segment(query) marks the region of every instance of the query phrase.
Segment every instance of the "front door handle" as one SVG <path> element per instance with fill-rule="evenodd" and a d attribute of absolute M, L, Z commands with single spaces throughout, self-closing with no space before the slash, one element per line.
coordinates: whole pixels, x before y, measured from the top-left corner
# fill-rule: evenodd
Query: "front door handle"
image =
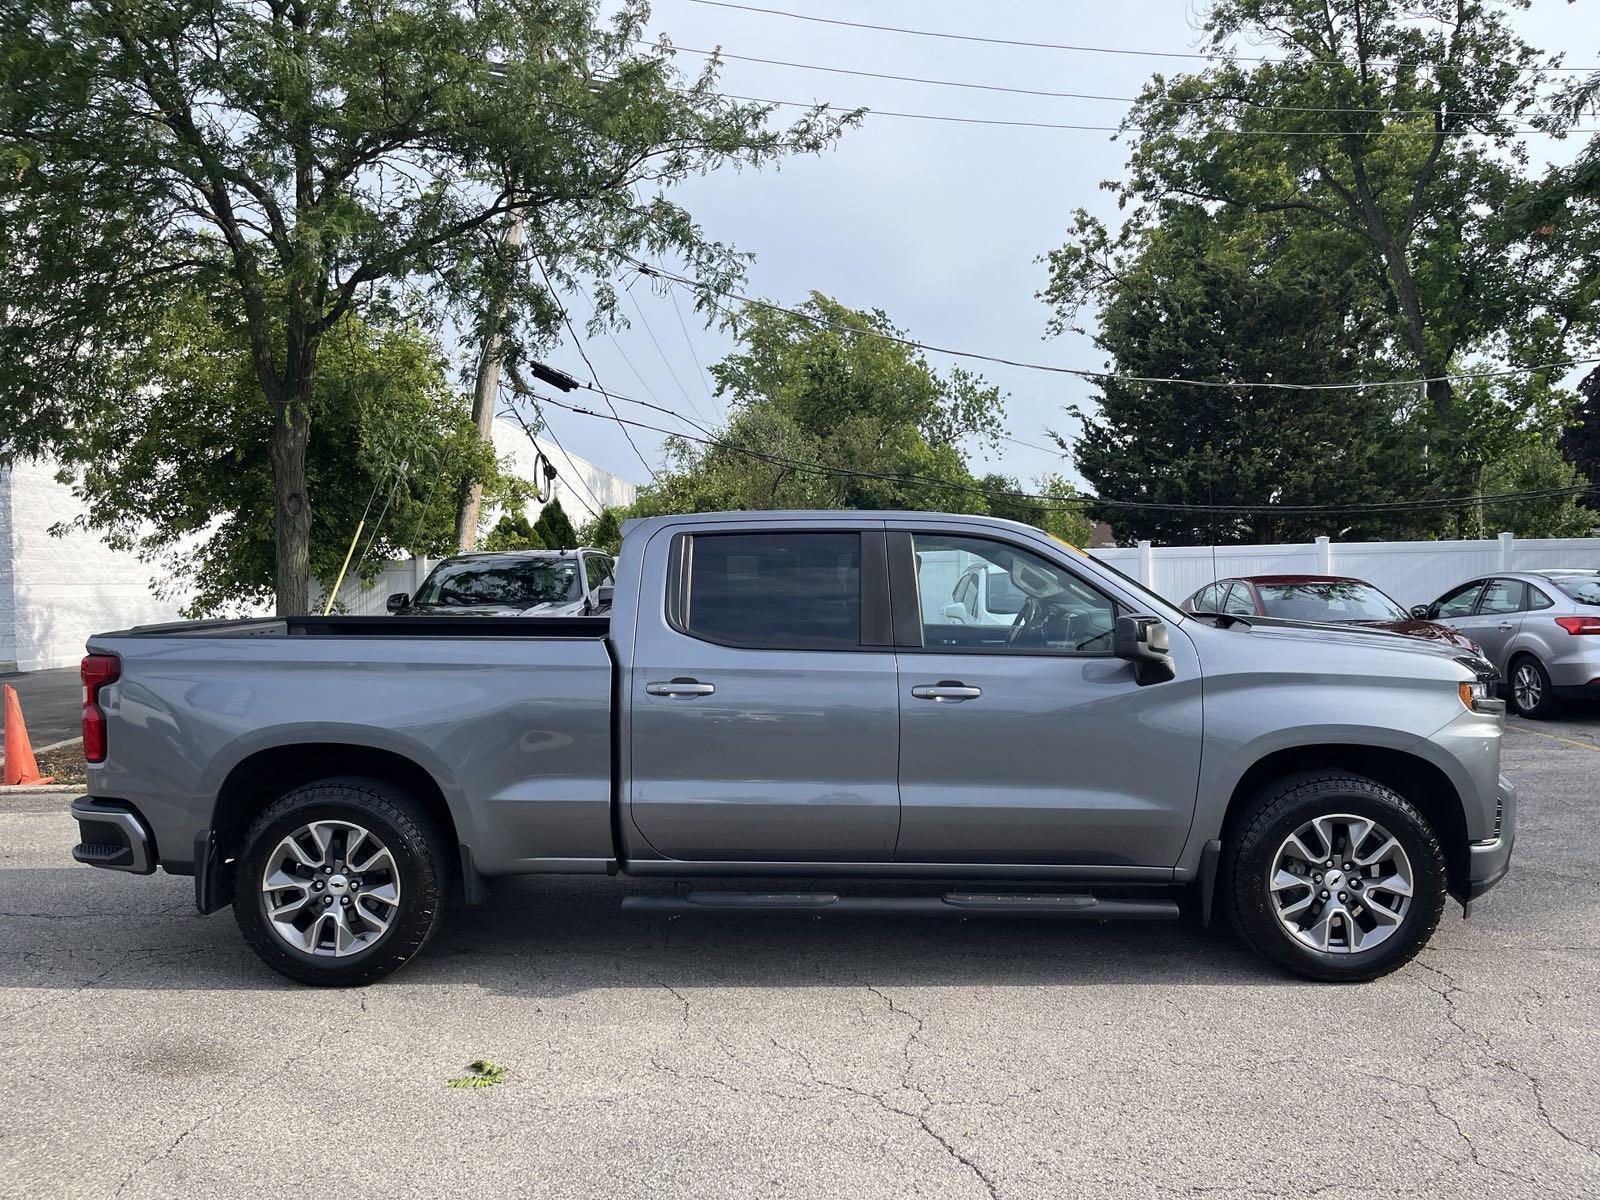
<path fill-rule="evenodd" d="M 1509 632 L 1514 629 L 1514 625 L 1510 623 L 1503 623 L 1498 626 L 1498 630 L 1504 632 Z"/>
<path fill-rule="evenodd" d="M 679 677 L 667 682 L 651 682 L 646 684 L 645 690 L 649 695 L 671 697 L 694 697 L 712 695 L 716 690 L 714 684 L 701 682 L 689 677 Z"/>
<path fill-rule="evenodd" d="M 946 680 L 932 685 L 919 685 L 911 687 L 912 698 L 932 700 L 939 702 L 959 702 L 980 697 L 982 693 L 981 687 L 964 685 L 959 681 Z"/>

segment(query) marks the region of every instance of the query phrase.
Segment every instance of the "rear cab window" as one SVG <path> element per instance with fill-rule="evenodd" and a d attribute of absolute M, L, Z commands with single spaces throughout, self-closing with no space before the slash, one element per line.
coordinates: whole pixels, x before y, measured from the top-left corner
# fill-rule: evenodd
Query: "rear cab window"
<path fill-rule="evenodd" d="M 856 531 L 721 533 L 684 535 L 675 549 L 681 560 L 678 586 L 669 590 L 669 620 L 679 631 L 699 639 L 737 648 L 762 649 L 854 650 L 862 647 L 862 535 Z"/>

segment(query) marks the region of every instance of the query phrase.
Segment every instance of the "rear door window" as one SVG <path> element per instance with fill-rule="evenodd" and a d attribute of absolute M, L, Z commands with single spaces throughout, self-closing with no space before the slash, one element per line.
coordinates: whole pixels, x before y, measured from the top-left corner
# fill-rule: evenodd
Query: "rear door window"
<path fill-rule="evenodd" d="M 675 620 L 682 633 L 734 647 L 769 649 L 855 649 L 861 645 L 861 538 L 857 532 L 769 532 L 756 534 L 707 534 L 684 539 L 688 585 Z"/>

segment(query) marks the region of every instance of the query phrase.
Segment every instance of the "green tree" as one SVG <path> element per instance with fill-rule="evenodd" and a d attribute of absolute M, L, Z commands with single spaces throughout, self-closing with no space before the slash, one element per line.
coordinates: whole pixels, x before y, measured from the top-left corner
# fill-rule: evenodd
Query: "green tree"
<path fill-rule="evenodd" d="M 101 532 L 110 543 L 165 567 L 165 591 L 192 596 L 190 615 L 213 615 L 258 606 L 274 597 L 273 476 L 268 453 L 276 415 L 260 394 L 244 329 L 219 317 L 205 297 L 188 294 L 159 311 L 149 325 L 151 335 L 129 367 L 130 378 L 141 381 L 69 443 L 61 472 L 85 505 L 77 525 Z M 367 518 L 351 571 L 369 579 L 385 561 L 402 554 L 446 555 L 453 547 L 453 496 L 465 480 L 480 479 L 501 502 L 513 502 L 528 489 L 499 472 L 492 453 L 476 436 L 465 398 L 448 383 L 446 362 L 435 344 L 412 320 L 370 325 L 349 313 L 325 343 L 310 403 L 321 416 L 322 435 L 311 447 L 305 474 L 321 499 L 313 514 L 308 551 L 311 571 L 332 583 L 362 519 Z"/>
<path fill-rule="evenodd" d="M 753 306 L 735 328 L 740 348 L 709 369 L 731 410 L 727 424 L 708 439 L 667 438 L 665 471 L 641 491 L 631 514 L 790 508 L 892 508 L 985 511 L 960 446 L 962 439 L 991 440 L 998 430 L 1003 408 L 998 390 L 958 368 L 941 377 L 915 349 L 883 337 L 900 334 L 882 311 L 858 312 L 816 292 L 793 314 Z M 921 481 L 929 478 L 954 485 L 947 488 Z"/>
<path fill-rule="evenodd" d="M 1420 461 L 1413 424 L 1389 392 L 1300 391 L 1244 386 L 1257 381 L 1309 385 L 1374 375 L 1381 381 L 1382 320 L 1372 314 L 1361 273 L 1320 239 L 1297 239 L 1284 229 L 1280 215 L 1212 213 L 1197 204 L 1168 203 L 1160 223 L 1138 226 L 1115 239 L 1083 222 L 1077 240 L 1050 256 L 1051 280 L 1047 293 L 1062 327 L 1086 304 L 1099 310 L 1095 338 L 1121 373 L 1164 382 L 1099 381 L 1092 411 L 1071 410 L 1084 424 L 1072 445 L 1076 464 L 1097 496 L 1129 504 L 1172 505 L 1353 504 L 1381 502 L 1405 494 Z M 1220 513 L 1119 506 L 1095 507 L 1126 542 L 1144 538 L 1172 543 L 1304 540 L 1322 534 L 1359 538 L 1404 534 L 1404 524 L 1377 517 Z"/>
<path fill-rule="evenodd" d="M 0 456 L 59 451 L 143 386 L 154 311 L 177 289 L 204 291 L 244 334 L 257 389 L 217 415 L 228 427 L 267 413 L 273 493 L 263 518 L 272 522 L 278 611 L 303 611 L 312 566 L 316 495 L 310 469 L 319 372 L 341 322 L 421 289 L 480 341 L 494 331 L 512 364 L 553 335 L 560 312 L 536 265 L 561 285 L 583 275 L 596 280 L 602 318 L 615 304 L 608 280 L 635 252 L 676 255 L 694 274 L 719 287 L 736 278 L 743 262 L 664 194 L 675 183 L 723 165 L 755 165 L 829 144 L 841 121 L 815 109 L 784 130 L 767 128 L 770 106 L 733 102 L 716 94 L 713 63 L 694 79 L 679 75 L 667 45 L 640 46 L 648 11 L 644 0 L 547 0 L 267 0 L 35 0 L 0 15 L 0 158 L 6 183 L 1 231 Z M 501 228 L 519 216 L 526 226 L 526 255 L 499 253 Z"/>
<path fill-rule="evenodd" d="M 1083 505 L 1071 503 L 1078 494 L 1077 489 L 1060 475 L 1050 474 L 1039 478 L 1026 488 L 1015 478 L 992 472 L 981 479 L 978 484 L 986 492 L 989 515 L 1031 525 L 1075 547 L 1086 548 L 1091 538 L 1092 524 Z"/>
<path fill-rule="evenodd" d="M 545 547 L 557 550 L 568 550 L 576 548 L 578 544 L 576 533 L 570 519 L 564 511 L 559 500 L 553 498 L 543 506 L 533 526 L 533 530 Z"/>
<path fill-rule="evenodd" d="M 603 508 L 598 516 L 586 524 L 579 532 L 579 544 L 600 549 L 614 555 L 620 551 L 622 522 L 632 515 L 630 511 L 608 506 Z"/>
<path fill-rule="evenodd" d="M 1600 367 L 1587 374 L 1578 387 L 1578 401 L 1569 417 L 1569 423 L 1562 433 L 1559 444 L 1563 456 L 1573 464 L 1580 479 L 1596 488 L 1581 500 L 1592 509 L 1600 509 Z"/>
<path fill-rule="evenodd" d="M 1242 42 L 1267 61 L 1226 60 L 1202 72 L 1152 80 L 1126 118 L 1133 144 L 1126 180 L 1111 186 L 1131 212 L 1118 240 L 1081 212 L 1071 240 L 1055 257 L 1051 293 L 1061 319 L 1083 295 L 1076 258 L 1110 244 L 1126 251 L 1169 220 L 1217 219 L 1216 238 L 1231 238 L 1244 217 L 1274 222 L 1254 234 L 1253 269 L 1270 270 L 1280 254 L 1312 267 L 1325 261 L 1329 292 L 1351 305 L 1342 324 L 1331 311 L 1321 337 L 1360 343 L 1344 370 L 1315 348 L 1323 370 L 1296 374 L 1317 382 L 1422 376 L 1430 379 L 1421 406 L 1397 400 L 1393 427 L 1418 458 L 1404 476 L 1433 494 L 1477 490 L 1487 461 L 1450 379 L 1475 355 L 1497 366 L 1507 357 L 1542 363 L 1567 357 L 1589 334 L 1562 316 L 1572 269 L 1571 249 L 1531 249 L 1507 215 L 1529 186 L 1518 135 L 1541 105 L 1537 67 L 1547 60 L 1513 34 L 1506 16 L 1513 3 L 1481 0 L 1218 0 L 1207 8 L 1205 30 L 1219 55 Z"/>
<path fill-rule="evenodd" d="M 504 513 L 479 544 L 479 549 L 491 552 L 522 550 L 541 550 L 547 548 L 546 544 L 524 513 L 518 511 Z"/>

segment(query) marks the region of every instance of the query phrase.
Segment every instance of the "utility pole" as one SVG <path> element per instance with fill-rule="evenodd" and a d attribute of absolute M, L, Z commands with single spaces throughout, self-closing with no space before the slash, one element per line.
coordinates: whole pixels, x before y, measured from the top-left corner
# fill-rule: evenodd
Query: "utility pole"
<path fill-rule="evenodd" d="M 473 401 L 473 417 L 483 441 L 492 445 L 492 432 L 502 367 L 500 324 L 504 317 L 506 302 L 503 295 L 495 298 L 490 308 L 488 330 L 478 362 Z M 474 482 L 462 500 L 457 519 L 456 539 L 459 551 L 470 551 L 475 548 L 482 497 L 482 483 Z M 513 262 L 520 254 L 524 230 L 522 213 L 516 212 L 501 241 L 500 254 Z"/>

